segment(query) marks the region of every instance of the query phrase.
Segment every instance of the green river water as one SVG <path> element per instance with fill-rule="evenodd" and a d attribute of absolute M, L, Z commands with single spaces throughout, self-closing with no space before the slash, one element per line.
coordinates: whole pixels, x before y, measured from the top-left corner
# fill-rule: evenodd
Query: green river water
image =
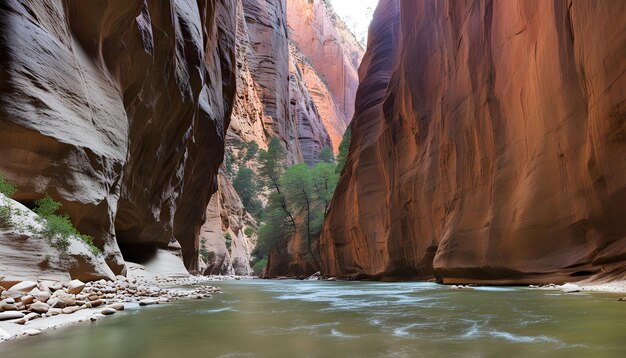
<path fill-rule="evenodd" d="M 40 336 L 0 344 L 0 358 L 59 357 L 170 357 L 174 358 L 195 357 L 626 357 L 626 302 L 617 302 L 615 294 L 565 294 L 555 291 L 531 290 L 524 288 L 480 288 L 454 291 L 448 287 L 429 283 L 322 282 L 251 280 L 218 282 L 224 293 L 209 300 L 179 301 L 174 303 L 131 309 L 94 323 L 84 323 L 44 333 Z"/>

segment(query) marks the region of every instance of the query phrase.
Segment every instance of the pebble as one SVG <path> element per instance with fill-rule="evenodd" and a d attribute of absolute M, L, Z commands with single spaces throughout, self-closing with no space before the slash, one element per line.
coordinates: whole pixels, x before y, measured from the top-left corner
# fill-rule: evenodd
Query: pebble
<path fill-rule="evenodd" d="M 105 317 L 104 315 L 100 314 L 95 314 L 90 317 L 91 322 L 92 321 L 97 321 L 97 320 Z"/>

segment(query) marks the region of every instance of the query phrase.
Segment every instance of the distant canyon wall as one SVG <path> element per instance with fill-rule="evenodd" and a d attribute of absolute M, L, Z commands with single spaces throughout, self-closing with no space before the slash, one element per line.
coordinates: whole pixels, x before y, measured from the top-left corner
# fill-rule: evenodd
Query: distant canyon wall
<path fill-rule="evenodd" d="M 207 210 L 207 217 L 200 236 L 200 244 L 210 254 L 201 271 L 206 274 L 226 274 L 250 272 L 250 258 L 256 242 L 256 234 L 245 234 L 257 229 L 257 223 L 245 209 L 230 182 L 243 165 L 255 170 L 259 164 L 255 160 L 241 161 L 239 153 L 245 150 L 247 143 L 255 142 L 261 149 L 266 149 L 271 137 L 280 138 L 287 154 L 287 165 L 304 162 L 311 165 L 317 162 L 321 149 L 325 147 L 338 147 L 349 120 L 358 81 L 356 73 L 363 51 L 353 37 L 349 35 L 343 24 L 322 0 L 238 0 L 236 6 L 236 76 L 237 88 L 232 115 L 226 138 L 226 149 L 231 172 L 224 167 L 220 176 L 220 195 L 214 196 Z M 300 250 L 299 237 L 295 237 L 280 248 L 283 255 L 275 256 L 268 270 L 269 275 L 298 275 L 300 270 L 287 267 L 309 266 Z M 332 85 L 337 78 L 342 78 L 342 82 Z M 232 239 L 227 246 L 227 236 Z"/>
<path fill-rule="evenodd" d="M 108 265 L 118 274 L 124 272 L 124 260 L 141 261 L 176 238 L 180 243 L 187 268 L 197 268 L 197 240 L 211 194 L 217 189 L 216 175 L 223 158 L 225 131 L 229 121 L 235 89 L 236 8 L 231 1 L 137 1 L 7 0 L 0 9 L 1 86 L 0 103 L 0 172 L 19 188 L 14 198 L 24 203 L 31 203 L 47 193 L 63 204 L 62 212 L 69 215 L 80 232 L 93 236 L 97 246 L 103 250 Z"/>
<path fill-rule="evenodd" d="M 626 3 L 619 1 L 509 1 L 381 0 L 371 27 L 368 48 L 360 70 L 361 82 L 357 95 L 350 153 L 319 243 L 325 276 L 388 279 L 398 278 L 438 279 L 448 283 L 476 282 L 498 284 L 561 282 L 593 277 L 597 279 L 624 278 L 626 268 L 626 116 Z"/>

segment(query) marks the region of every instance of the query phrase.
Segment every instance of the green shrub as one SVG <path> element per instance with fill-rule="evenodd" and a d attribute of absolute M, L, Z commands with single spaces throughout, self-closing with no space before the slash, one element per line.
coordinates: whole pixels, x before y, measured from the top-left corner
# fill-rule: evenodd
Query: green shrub
<path fill-rule="evenodd" d="M 51 246 L 62 252 L 66 252 L 70 244 L 69 238 L 77 233 L 67 216 L 51 215 L 45 218 L 46 222 L 43 229 L 38 233 L 49 242 Z"/>
<path fill-rule="evenodd" d="M 244 231 L 244 234 L 248 237 L 249 237 L 255 234 L 255 233 L 254 229 L 250 227 L 246 227 Z"/>
<path fill-rule="evenodd" d="M 224 237 L 225 239 L 225 243 L 228 250 L 230 250 L 232 243 L 232 237 L 230 233 L 226 233 Z"/>
<path fill-rule="evenodd" d="M 10 197 L 17 191 L 16 187 L 7 182 L 2 174 L 0 174 L 0 193 L 4 194 L 6 197 Z"/>
<path fill-rule="evenodd" d="M 45 220 L 44 227 L 38 234 L 44 238 L 55 248 L 64 253 L 66 252 L 70 244 L 70 237 L 74 236 L 82 240 L 87 246 L 93 255 L 98 255 L 102 251 L 93 243 L 93 237 L 81 234 L 72 224 L 68 215 L 58 215 L 54 213 L 63 205 L 56 201 L 46 194 L 43 198 L 37 201 L 34 211 Z"/>
<path fill-rule="evenodd" d="M 205 263 L 208 263 L 209 255 L 209 253 L 205 246 L 206 246 L 206 239 L 202 239 L 199 251 L 200 258 L 201 257 Z"/>
<path fill-rule="evenodd" d="M 252 269 L 255 275 L 259 276 L 260 275 L 264 272 L 263 271 L 267 265 L 268 261 L 267 259 L 260 259 L 262 260 L 258 260 L 253 266 Z"/>
<path fill-rule="evenodd" d="M 11 216 L 12 212 L 11 211 L 11 207 L 8 205 L 1 205 L 0 203 L 0 227 L 2 228 L 6 228 L 10 226 L 11 226 L 12 222 L 11 221 Z"/>
<path fill-rule="evenodd" d="M 53 199 L 47 194 L 41 199 L 36 202 L 36 206 L 34 210 L 40 217 L 46 218 L 55 214 L 56 212 L 62 205 L 61 203 L 57 202 Z"/>
<path fill-rule="evenodd" d="M 251 160 L 255 158 L 259 150 L 259 147 L 257 143 L 253 141 L 246 144 L 246 155 L 245 159 L 247 160 Z"/>
<path fill-rule="evenodd" d="M 96 246 L 95 245 L 93 241 L 93 237 L 92 237 L 88 235 L 78 234 L 79 238 L 86 244 L 93 255 L 96 256 L 100 254 L 101 253 L 100 249 Z"/>

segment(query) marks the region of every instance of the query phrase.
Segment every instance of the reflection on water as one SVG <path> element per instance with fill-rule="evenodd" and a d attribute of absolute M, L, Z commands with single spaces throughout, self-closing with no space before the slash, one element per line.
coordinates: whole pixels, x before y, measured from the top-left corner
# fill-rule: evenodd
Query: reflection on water
<path fill-rule="evenodd" d="M 599 294 L 564 294 L 520 288 L 479 288 L 472 290 L 452 290 L 447 287 L 429 283 L 254 281 L 221 282 L 224 293 L 208 301 L 187 301 L 132 310 L 95 323 L 88 323 L 44 334 L 40 336 L 0 345 L 0 357 L 238 357 L 534 357 L 626 357 L 626 304 L 615 300 L 615 296 Z"/>

